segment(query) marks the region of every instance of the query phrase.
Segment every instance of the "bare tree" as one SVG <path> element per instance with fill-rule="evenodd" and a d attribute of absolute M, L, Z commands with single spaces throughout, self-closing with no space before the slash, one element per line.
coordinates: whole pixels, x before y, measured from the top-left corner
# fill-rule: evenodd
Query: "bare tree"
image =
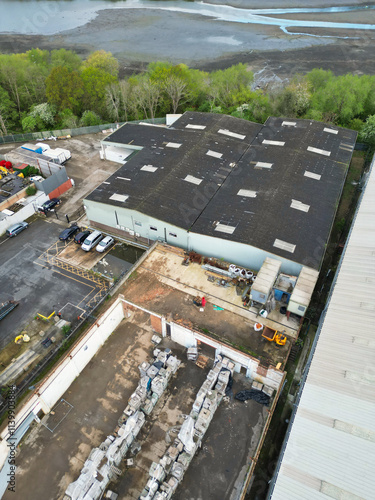
<path fill-rule="evenodd" d="M 184 103 L 188 101 L 190 96 L 190 93 L 187 88 L 187 83 L 183 80 L 176 76 L 172 75 L 164 82 L 164 89 L 167 95 L 170 99 L 172 104 L 173 113 L 176 114 L 179 105 Z"/>
<path fill-rule="evenodd" d="M 160 85 L 147 79 L 142 79 L 134 88 L 134 102 L 137 108 L 141 109 L 146 119 L 151 118 L 149 119 L 154 120 L 156 112 L 157 107 L 160 101 L 162 92 Z"/>
<path fill-rule="evenodd" d="M 109 113 L 119 123 L 119 113 L 121 105 L 121 93 L 119 84 L 117 82 L 111 84 L 107 86 L 106 91 L 106 106 Z"/>
<path fill-rule="evenodd" d="M 136 111 L 132 97 L 132 87 L 128 80 L 122 80 L 119 84 L 119 90 L 121 99 L 121 103 L 122 115 L 127 122 L 128 116 L 131 111 Z"/>

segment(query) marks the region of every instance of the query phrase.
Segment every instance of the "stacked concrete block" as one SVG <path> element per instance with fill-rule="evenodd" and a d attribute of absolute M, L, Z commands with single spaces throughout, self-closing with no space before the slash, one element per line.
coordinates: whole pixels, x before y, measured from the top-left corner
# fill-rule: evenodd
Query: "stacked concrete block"
<path fill-rule="evenodd" d="M 192 361 L 196 361 L 198 358 L 198 351 L 197 347 L 191 347 L 187 349 L 187 359 Z"/>
<path fill-rule="evenodd" d="M 251 388 L 258 391 L 262 391 L 263 388 L 263 384 L 259 382 L 255 381 L 253 381 L 253 384 L 252 382 Z"/>
<path fill-rule="evenodd" d="M 174 374 L 175 374 L 181 363 L 181 362 L 176 356 L 170 355 L 167 360 L 166 363 L 167 366 L 171 367 L 173 375 Z"/>
<path fill-rule="evenodd" d="M 148 369 L 150 368 L 150 364 L 146 361 L 145 361 L 138 366 L 140 373 L 141 378 L 142 377 L 145 377 L 147 374 Z"/>

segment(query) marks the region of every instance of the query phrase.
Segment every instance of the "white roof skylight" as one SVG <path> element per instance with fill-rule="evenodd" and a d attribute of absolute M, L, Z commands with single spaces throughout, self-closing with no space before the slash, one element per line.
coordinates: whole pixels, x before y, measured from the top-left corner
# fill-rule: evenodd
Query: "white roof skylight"
<path fill-rule="evenodd" d="M 240 189 L 237 194 L 237 195 L 245 197 L 248 197 L 255 198 L 257 194 L 256 191 L 248 190 L 244 189 Z"/>
<path fill-rule="evenodd" d="M 129 195 L 125 195 L 114 193 L 115 194 L 111 195 L 109 199 L 112 200 L 121 202 L 125 202 L 129 197 Z"/>
<path fill-rule="evenodd" d="M 323 131 L 329 133 L 334 134 L 338 134 L 338 130 L 333 129 L 329 128 L 324 128 Z"/>
<path fill-rule="evenodd" d="M 208 150 L 206 154 L 206 155 L 211 156 L 216 158 L 220 158 L 219 159 L 222 157 L 222 153 L 219 153 L 214 151 Z"/>
<path fill-rule="evenodd" d="M 276 141 L 264 139 L 262 142 L 264 144 L 270 145 L 283 146 L 285 145 L 285 142 L 280 141 Z"/>
<path fill-rule="evenodd" d="M 272 168 L 273 163 L 260 162 L 256 162 L 255 166 L 253 167 L 256 168 L 265 168 L 269 169 Z"/>
<path fill-rule="evenodd" d="M 324 150 L 318 148 L 310 147 L 310 145 L 307 149 L 308 151 L 313 152 L 326 156 L 330 156 L 332 152 Z"/>
<path fill-rule="evenodd" d="M 238 134 L 225 129 L 219 129 L 218 133 L 229 136 L 235 138 L 241 139 L 242 140 L 246 138 L 246 136 L 244 135 Z"/>
<path fill-rule="evenodd" d="M 202 130 L 206 128 L 206 126 L 200 125 L 191 124 L 187 124 L 185 128 L 192 129 Z"/>
<path fill-rule="evenodd" d="M 310 205 L 305 204 L 299 201 L 292 199 L 292 203 L 291 203 L 290 207 L 301 211 L 308 212 L 310 207 Z"/>
<path fill-rule="evenodd" d="M 274 247 L 287 251 L 293 254 L 296 247 L 296 245 L 277 239 L 275 239 L 275 241 L 273 245 Z"/>
<path fill-rule="evenodd" d="M 291 126 L 295 127 L 297 124 L 296 122 L 284 121 L 282 122 L 282 126 Z"/>
<path fill-rule="evenodd" d="M 308 171 L 305 171 L 304 176 L 311 178 L 315 180 L 319 180 L 321 179 L 321 175 Z"/>
<path fill-rule="evenodd" d="M 166 144 L 166 147 L 175 148 L 175 149 L 179 148 L 182 144 L 170 142 Z"/>
<path fill-rule="evenodd" d="M 199 185 L 202 181 L 204 179 L 200 179 L 190 175 L 187 175 L 183 180 L 194 184 L 197 185 Z"/>
<path fill-rule="evenodd" d="M 230 226 L 225 224 L 219 223 L 218 223 L 215 228 L 215 231 L 218 231 L 229 234 L 233 234 L 233 233 L 236 228 L 235 226 Z"/>
<path fill-rule="evenodd" d="M 145 165 L 139 170 L 150 172 L 155 172 L 158 168 L 159 167 L 155 167 L 151 165 Z"/>

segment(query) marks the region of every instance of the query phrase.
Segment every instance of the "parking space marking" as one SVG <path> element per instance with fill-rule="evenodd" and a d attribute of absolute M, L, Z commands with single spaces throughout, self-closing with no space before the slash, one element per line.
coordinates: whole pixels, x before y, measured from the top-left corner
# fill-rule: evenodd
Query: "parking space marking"
<path fill-rule="evenodd" d="M 7 238 L 3 241 L 0 243 L 0 245 L 1 245 L 6 242 L 6 241 L 10 239 L 9 237 Z"/>
<path fill-rule="evenodd" d="M 58 240 L 52 244 L 49 248 L 38 257 L 34 263 L 44 268 L 51 269 L 50 267 L 45 265 L 46 264 L 53 266 L 52 271 L 60 274 L 65 277 L 85 285 L 90 288 L 89 292 L 76 306 L 72 305 L 82 310 L 84 315 L 87 311 L 79 306 L 84 305 L 89 309 L 105 296 L 111 284 L 105 278 L 83 268 L 71 264 L 59 258 L 58 256 L 71 242 L 62 241 Z"/>
<path fill-rule="evenodd" d="M 69 305 L 75 308 L 79 309 L 83 312 L 84 312 L 85 314 L 86 310 L 82 308 L 77 305 L 72 304 L 71 302 L 67 302 L 58 312 L 60 312 L 61 313 L 65 307 L 69 306 Z"/>

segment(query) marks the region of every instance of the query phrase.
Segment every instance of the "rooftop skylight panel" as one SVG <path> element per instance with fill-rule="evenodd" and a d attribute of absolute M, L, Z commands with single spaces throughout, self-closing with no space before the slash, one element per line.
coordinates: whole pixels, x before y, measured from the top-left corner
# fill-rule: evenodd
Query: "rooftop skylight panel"
<path fill-rule="evenodd" d="M 128 178 L 117 176 L 116 179 L 125 180 L 125 181 L 129 181 L 132 179 Z"/>
<path fill-rule="evenodd" d="M 207 155 L 212 157 L 219 158 L 219 159 L 222 158 L 222 153 L 220 153 L 210 150 L 208 150 L 206 154 Z"/>
<path fill-rule="evenodd" d="M 257 192 L 252 190 L 240 189 L 237 194 L 237 195 L 245 197 L 255 198 L 257 196 Z"/>
<path fill-rule="evenodd" d="M 282 126 L 290 126 L 294 127 L 298 124 L 295 122 L 287 121 L 283 121 L 282 124 Z"/>
<path fill-rule="evenodd" d="M 277 141 L 264 139 L 262 142 L 262 144 L 271 145 L 280 146 L 284 146 L 285 144 L 285 142 L 281 141 Z"/>
<path fill-rule="evenodd" d="M 261 162 L 256 162 L 254 168 L 262 168 L 271 169 L 273 165 L 273 163 Z"/>
<path fill-rule="evenodd" d="M 154 172 L 159 168 L 157 167 L 155 167 L 151 165 L 144 165 L 140 170 L 149 172 L 153 173 Z"/>
<path fill-rule="evenodd" d="M 246 135 L 243 135 L 232 132 L 226 129 L 219 129 L 218 133 L 242 140 L 246 138 Z"/>
<path fill-rule="evenodd" d="M 297 246 L 290 243 L 283 241 L 284 240 L 275 239 L 273 246 L 282 250 L 289 251 L 287 252 L 294 253 L 296 247 Z"/>
<path fill-rule="evenodd" d="M 219 223 L 218 223 L 215 228 L 215 231 L 217 231 L 229 234 L 233 234 L 233 233 L 236 228 L 235 226 L 230 226 L 225 224 Z"/>
<path fill-rule="evenodd" d="M 179 147 L 183 144 L 178 143 L 168 142 L 166 145 L 166 147 L 174 148 L 176 149 L 181 148 Z"/>
<path fill-rule="evenodd" d="M 324 150 L 317 148 L 315 148 L 310 146 L 306 149 L 311 152 L 312 152 L 326 156 L 330 156 L 332 152 Z"/>
<path fill-rule="evenodd" d="M 330 128 L 325 127 L 323 130 L 325 132 L 333 134 L 338 134 L 338 130 L 337 130 Z"/>
<path fill-rule="evenodd" d="M 320 180 L 321 179 L 321 175 L 319 174 L 314 173 L 309 171 L 305 171 L 304 173 L 304 177 L 305 176 L 312 179 L 316 180 Z"/>
<path fill-rule="evenodd" d="M 190 175 L 188 175 L 182 180 L 189 182 L 193 184 L 198 185 L 201 183 L 203 179 L 200 179 Z"/>
<path fill-rule="evenodd" d="M 129 195 L 125 195 L 114 193 L 115 194 L 111 195 L 109 199 L 112 200 L 121 202 L 125 202 L 129 197 Z"/>
<path fill-rule="evenodd" d="M 190 124 L 188 124 L 184 127 L 190 129 L 203 130 L 207 127 L 203 125 Z"/>
<path fill-rule="evenodd" d="M 292 203 L 291 203 L 290 207 L 301 211 L 308 212 L 310 207 L 310 205 L 305 204 L 297 200 L 292 199 Z"/>

